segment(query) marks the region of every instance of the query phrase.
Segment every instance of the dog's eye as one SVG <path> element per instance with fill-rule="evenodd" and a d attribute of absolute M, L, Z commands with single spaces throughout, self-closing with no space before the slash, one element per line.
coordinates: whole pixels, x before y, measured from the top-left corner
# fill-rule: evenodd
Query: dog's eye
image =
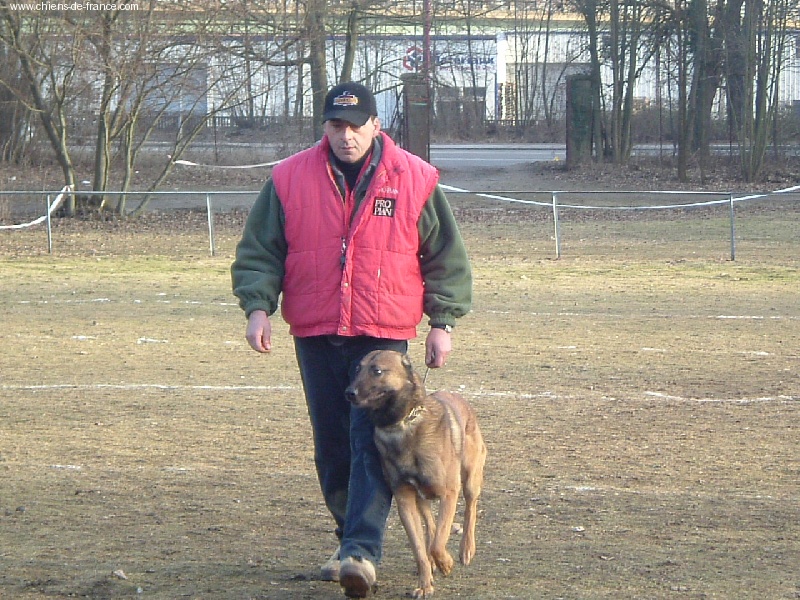
<path fill-rule="evenodd" d="M 383 373 L 382 369 L 381 369 L 377 367 L 373 367 L 372 369 L 372 373 L 377 376 L 383 375 L 381 374 Z"/>

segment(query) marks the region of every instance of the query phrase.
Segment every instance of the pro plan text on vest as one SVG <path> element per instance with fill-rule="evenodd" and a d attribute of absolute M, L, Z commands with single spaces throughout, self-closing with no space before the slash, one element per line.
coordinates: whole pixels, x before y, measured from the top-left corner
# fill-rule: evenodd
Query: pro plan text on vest
<path fill-rule="evenodd" d="M 376 197 L 374 206 L 373 215 L 383 217 L 394 217 L 394 212 L 396 199 L 392 198 L 386 198 Z"/>

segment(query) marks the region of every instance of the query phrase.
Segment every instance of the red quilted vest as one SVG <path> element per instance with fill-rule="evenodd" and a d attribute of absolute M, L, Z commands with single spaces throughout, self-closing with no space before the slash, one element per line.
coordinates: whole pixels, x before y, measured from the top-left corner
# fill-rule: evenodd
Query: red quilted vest
<path fill-rule="evenodd" d="M 343 200 L 330 171 L 328 139 L 324 138 L 320 143 L 279 163 L 273 170 L 272 178 L 285 215 L 285 234 L 288 245 L 281 310 L 293 336 L 304 337 L 320 335 L 369 336 L 392 339 L 412 339 L 423 314 L 423 282 L 420 270 L 418 220 L 424 205 L 439 180 L 436 169 L 419 158 L 397 147 L 389 137 L 381 132 L 383 149 L 381 159 L 362 203 L 351 221 L 354 200 L 350 194 Z"/>

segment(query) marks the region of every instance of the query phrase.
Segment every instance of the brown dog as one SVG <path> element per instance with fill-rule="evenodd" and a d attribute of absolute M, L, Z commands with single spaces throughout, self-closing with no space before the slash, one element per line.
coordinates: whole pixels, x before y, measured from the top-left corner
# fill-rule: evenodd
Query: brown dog
<path fill-rule="evenodd" d="M 445 576 L 451 572 L 454 562 L 446 548 L 457 507 L 459 489 L 463 489 L 465 508 L 463 535 L 460 546 L 460 561 L 468 565 L 476 552 L 475 532 L 477 500 L 481 490 L 486 449 L 474 412 L 462 397 L 444 391 L 427 395 L 423 384 L 406 355 L 392 351 L 374 351 L 364 357 L 346 394 L 354 406 L 366 409 L 375 427 L 375 442 L 380 453 L 386 479 L 395 496 L 400 518 L 409 538 L 418 568 L 419 584 L 412 594 L 414 598 L 428 597 L 434 592 L 431 560 Z M 434 522 L 430 506 L 433 499 L 440 500 L 438 522 Z M 427 545 L 424 540 L 423 520 L 427 531 Z"/>

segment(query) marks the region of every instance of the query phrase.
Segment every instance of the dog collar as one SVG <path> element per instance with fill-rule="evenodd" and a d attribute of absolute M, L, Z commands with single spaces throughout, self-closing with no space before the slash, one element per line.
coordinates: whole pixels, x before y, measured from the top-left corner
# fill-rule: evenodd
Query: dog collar
<path fill-rule="evenodd" d="M 421 416 L 425 409 L 424 405 L 418 405 L 405 417 L 404 422 L 407 423 L 411 423 L 417 419 Z"/>

